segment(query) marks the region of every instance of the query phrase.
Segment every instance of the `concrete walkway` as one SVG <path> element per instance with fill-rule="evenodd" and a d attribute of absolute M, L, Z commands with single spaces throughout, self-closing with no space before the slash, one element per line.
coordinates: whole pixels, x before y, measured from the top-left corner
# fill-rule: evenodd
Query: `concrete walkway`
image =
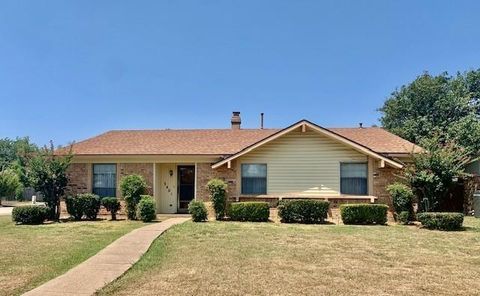
<path fill-rule="evenodd" d="M 174 225 L 182 223 L 190 218 L 178 218 L 170 218 L 163 222 L 151 224 L 134 230 L 113 242 L 97 254 L 60 276 L 24 294 L 30 296 L 84 295 L 91 295 L 126 272 L 149 248 L 155 238 Z"/>

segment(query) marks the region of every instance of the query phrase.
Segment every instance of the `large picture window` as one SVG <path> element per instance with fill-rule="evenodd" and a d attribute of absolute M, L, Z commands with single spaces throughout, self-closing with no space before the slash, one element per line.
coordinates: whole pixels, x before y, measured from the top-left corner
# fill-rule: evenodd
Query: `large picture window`
<path fill-rule="evenodd" d="M 340 186 L 341 194 L 358 195 L 368 195 L 367 176 L 367 163 L 340 163 L 340 172 L 341 182 Z"/>
<path fill-rule="evenodd" d="M 116 164 L 93 164 L 93 193 L 98 195 L 101 197 L 116 197 Z"/>
<path fill-rule="evenodd" d="M 267 164 L 241 164 L 241 173 L 242 181 L 241 188 L 242 194 L 252 195 L 255 194 L 267 194 Z"/>

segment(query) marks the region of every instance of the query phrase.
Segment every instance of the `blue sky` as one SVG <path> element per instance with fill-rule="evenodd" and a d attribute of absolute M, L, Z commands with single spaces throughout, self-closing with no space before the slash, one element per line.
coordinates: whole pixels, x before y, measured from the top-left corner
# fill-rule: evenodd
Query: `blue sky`
<path fill-rule="evenodd" d="M 259 112 L 265 112 L 266 127 L 284 127 L 304 117 L 326 127 L 378 124 L 379 114 L 376 110 L 395 88 L 407 83 L 426 70 L 436 74 L 445 71 L 453 73 L 480 67 L 480 1 L 321 1 L 317 0 L 187 1 L 38 1 L 2 0 L 0 4 L 0 137 L 30 136 L 34 142 L 43 145 L 51 139 L 60 144 L 83 139 L 111 129 L 174 128 L 228 128 L 231 111 L 242 111 L 243 127 L 259 127 Z"/>

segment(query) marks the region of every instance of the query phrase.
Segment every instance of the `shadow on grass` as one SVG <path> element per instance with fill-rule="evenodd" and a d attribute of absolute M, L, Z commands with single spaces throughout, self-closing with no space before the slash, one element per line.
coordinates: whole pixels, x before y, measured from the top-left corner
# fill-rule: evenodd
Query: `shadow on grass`
<path fill-rule="evenodd" d="M 220 220 L 214 219 L 207 221 L 203 221 L 206 222 L 211 222 L 215 221 L 220 222 L 230 222 L 251 223 L 258 223 L 265 224 L 263 223 L 272 224 L 278 224 L 293 225 L 297 224 L 298 225 L 337 225 L 336 223 L 329 221 L 325 221 L 317 223 L 311 223 L 291 222 L 286 222 L 276 221 L 269 219 L 266 221 L 257 221 L 237 220 L 233 220 L 229 218 L 225 218 Z"/>

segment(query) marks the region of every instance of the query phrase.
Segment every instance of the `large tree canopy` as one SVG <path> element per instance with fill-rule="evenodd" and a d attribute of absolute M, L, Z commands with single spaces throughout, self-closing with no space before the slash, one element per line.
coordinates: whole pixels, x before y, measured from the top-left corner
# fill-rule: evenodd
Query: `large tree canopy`
<path fill-rule="evenodd" d="M 419 199 L 419 206 L 421 211 L 429 211 L 448 210 L 445 207 L 445 202 L 448 198 L 449 193 L 456 182 L 454 178 L 464 177 L 468 175 L 464 173 L 465 166 L 472 161 L 468 151 L 453 141 L 447 141 L 439 146 L 440 139 L 435 135 L 427 140 L 422 140 L 421 146 L 425 148 L 425 153 L 420 153 L 413 156 L 413 162 L 407 166 L 404 172 L 405 177 Z"/>
<path fill-rule="evenodd" d="M 436 76 L 425 73 L 416 78 L 413 82 L 394 91 L 379 110 L 382 114 L 380 120 L 383 126 L 388 130 L 410 141 L 418 144 L 423 140 L 439 135 L 442 141 L 454 140 L 474 154 L 480 154 L 480 69 L 477 70 L 459 73 L 455 76 L 450 76 L 446 72 Z"/>
<path fill-rule="evenodd" d="M 31 143 L 28 137 L 18 138 L 14 140 L 8 138 L 0 139 L 0 171 L 7 169 L 12 169 L 17 172 L 18 175 L 23 186 L 27 187 L 30 185 L 26 167 L 30 159 L 35 155 L 38 150 L 38 148 L 35 144 Z"/>

